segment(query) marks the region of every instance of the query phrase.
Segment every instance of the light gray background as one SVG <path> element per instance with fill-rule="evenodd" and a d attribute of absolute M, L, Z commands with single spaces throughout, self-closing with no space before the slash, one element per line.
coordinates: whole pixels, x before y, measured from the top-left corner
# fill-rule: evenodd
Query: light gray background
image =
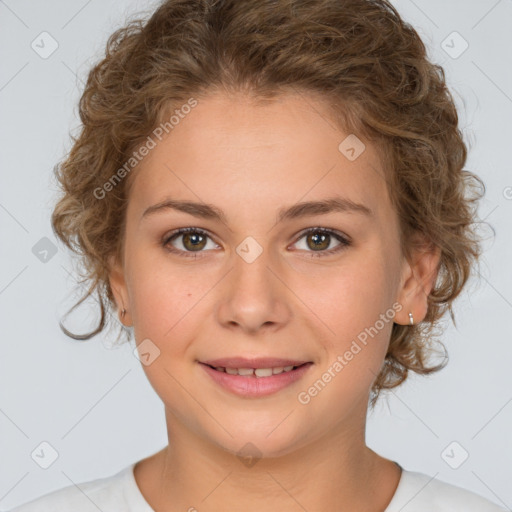
<path fill-rule="evenodd" d="M 54 238 L 49 221 L 53 201 L 52 168 L 70 146 L 69 131 L 78 128 L 77 100 L 88 69 L 100 56 L 108 35 L 136 11 L 149 11 L 157 2 L 109 0 L 53 0 L 49 1 L 0 0 L 0 56 L 1 167 L 0 211 L 2 258 L 0 273 L 1 348 L 0 359 L 0 509 L 5 510 L 55 489 L 112 474 L 161 448 L 167 443 L 162 405 L 132 353 L 134 344 L 111 350 L 112 333 L 83 343 L 70 340 L 60 332 L 58 321 L 75 300 L 72 258 Z M 405 467 L 475 491 L 503 506 L 512 507 L 512 379 L 511 375 L 512 347 L 509 321 L 512 311 L 512 276 L 508 266 L 511 258 L 512 178 L 510 159 L 512 100 L 512 68 L 510 58 L 512 43 L 512 0 L 402 0 L 393 2 L 404 17 L 415 26 L 429 48 L 431 58 L 444 67 L 458 106 L 470 153 L 466 168 L 476 171 L 486 182 L 487 193 L 479 214 L 496 229 L 496 238 L 486 241 L 480 280 L 471 284 L 456 305 L 458 328 L 450 327 L 443 338 L 451 357 L 447 369 L 428 378 L 414 376 L 383 400 L 368 420 L 367 441 L 371 448 Z M 48 469 L 41 469 L 30 456 L 43 440 L 51 444 L 60 456 Z M 60 45 L 52 55 L 44 60 L 30 46 L 43 30 L 48 32 Z M 31 250 L 45 236 L 58 246 L 58 252 L 44 264 Z M 77 314 L 66 324 L 83 332 L 96 323 L 93 301 L 89 314 Z M 456 30 L 470 46 L 455 59 L 442 48 L 449 44 L 452 54 L 461 50 L 463 42 L 451 33 Z M 460 458 L 465 449 L 470 457 L 456 470 L 445 462 Z M 454 440 L 458 445 L 446 457 L 446 449 Z"/>

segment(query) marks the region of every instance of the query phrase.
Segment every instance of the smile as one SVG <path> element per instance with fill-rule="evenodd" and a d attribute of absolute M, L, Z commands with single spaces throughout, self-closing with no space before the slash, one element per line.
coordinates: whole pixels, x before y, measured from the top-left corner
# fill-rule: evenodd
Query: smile
<path fill-rule="evenodd" d="M 215 370 L 227 373 L 231 375 L 238 375 L 248 377 L 254 377 L 254 376 L 258 378 L 267 377 L 285 372 L 289 372 L 299 367 L 300 366 L 296 366 L 290 365 L 285 367 L 261 368 L 236 368 L 214 367 Z"/>
<path fill-rule="evenodd" d="M 262 368 L 237 368 L 217 366 L 215 367 L 205 363 L 199 362 L 200 367 L 206 372 L 213 382 L 224 390 L 239 396 L 246 398 L 257 398 L 267 396 L 278 392 L 298 381 L 308 372 L 313 363 L 307 362 L 296 366 L 292 365 Z"/>

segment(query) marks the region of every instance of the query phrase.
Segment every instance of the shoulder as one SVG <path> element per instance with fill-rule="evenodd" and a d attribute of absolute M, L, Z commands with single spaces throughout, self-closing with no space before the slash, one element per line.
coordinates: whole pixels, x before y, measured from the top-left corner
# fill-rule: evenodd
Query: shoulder
<path fill-rule="evenodd" d="M 75 512 L 98 512 L 98 510 L 121 511 L 129 510 L 125 501 L 125 494 L 124 489 L 127 482 L 132 464 L 113 475 L 65 487 L 46 494 L 12 509 L 10 512 L 62 512 L 71 510 Z"/>
<path fill-rule="evenodd" d="M 439 512 L 475 512 L 503 512 L 507 510 L 478 494 L 469 490 L 448 483 L 425 474 L 404 469 L 397 489 L 393 498 L 385 512 L 430 512 L 434 511 Z"/>

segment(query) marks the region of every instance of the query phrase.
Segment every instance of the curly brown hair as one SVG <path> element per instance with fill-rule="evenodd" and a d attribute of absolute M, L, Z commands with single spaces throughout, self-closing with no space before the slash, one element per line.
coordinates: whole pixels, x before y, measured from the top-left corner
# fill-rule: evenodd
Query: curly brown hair
<path fill-rule="evenodd" d="M 468 152 L 458 125 L 458 115 L 441 66 L 429 62 L 424 44 L 412 26 L 403 21 L 393 5 L 384 0 L 167 0 L 148 18 L 133 19 L 109 37 L 104 58 L 91 69 L 79 105 L 81 130 L 66 158 L 54 168 L 62 192 L 51 217 L 54 233 L 78 256 L 85 269 L 81 276 L 91 285 L 69 313 L 96 291 L 102 315 L 95 331 L 82 335 L 71 334 L 60 322 L 61 329 L 73 339 L 86 340 L 101 332 L 117 309 L 109 281 L 109 259 L 113 254 L 121 263 L 128 190 L 134 173 L 112 184 L 112 178 L 134 153 L 171 111 L 191 97 L 201 98 L 216 90 L 232 93 L 243 90 L 264 101 L 288 90 L 318 96 L 331 104 L 333 117 L 342 129 L 373 142 L 382 157 L 389 193 L 400 222 L 400 242 L 406 258 L 414 246 L 412 234 L 419 231 L 442 251 L 436 282 L 428 297 L 428 313 L 424 320 L 415 326 L 393 324 L 388 353 L 372 388 L 372 408 L 381 390 L 395 388 L 407 378 L 409 370 L 425 375 L 444 368 L 448 358 L 434 366 L 426 366 L 436 344 L 440 319 L 448 309 L 455 324 L 452 303 L 461 291 L 481 253 L 480 241 L 474 228 L 478 201 L 486 191 L 483 182 L 475 174 L 463 169 Z M 109 182 L 113 185 L 100 199 L 98 193 Z M 120 324 L 128 339 L 131 331 Z"/>

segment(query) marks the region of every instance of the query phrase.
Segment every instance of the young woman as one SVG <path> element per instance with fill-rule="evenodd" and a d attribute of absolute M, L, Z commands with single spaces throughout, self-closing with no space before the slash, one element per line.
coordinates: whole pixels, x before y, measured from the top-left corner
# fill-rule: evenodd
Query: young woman
<path fill-rule="evenodd" d="M 458 128 L 458 117 L 441 68 L 428 61 L 421 38 L 385 0 L 220 0 L 167 0 L 148 21 L 133 21 L 110 37 L 105 58 L 91 70 L 79 107 L 84 129 L 57 173 L 64 192 L 51 217 L 54 230 L 63 242 L 82 257 L 102 307 L 98 328 L 83 336 L 67 333 L 76 339 L 89 339 L 106 328 L 109 310 L 117 310 L 127 338 L 134 337 L 146 376 L 165 406 L 169 445 L 109 477 L 55 491 L 16 509 L 20 511 L 258 511 L 504 511 L 477 494 L 407 469 L 371 450 L 365 443 L 366 414 L 384 390 L 399 386 L 411 371 L 426 375 L 444 367 L 428 365 L 434 342 L 433 330 L 463 288 L 481 249 L 472 227 L 477 202 L 479 178 L 463 169 L 467 151 Z"/>

